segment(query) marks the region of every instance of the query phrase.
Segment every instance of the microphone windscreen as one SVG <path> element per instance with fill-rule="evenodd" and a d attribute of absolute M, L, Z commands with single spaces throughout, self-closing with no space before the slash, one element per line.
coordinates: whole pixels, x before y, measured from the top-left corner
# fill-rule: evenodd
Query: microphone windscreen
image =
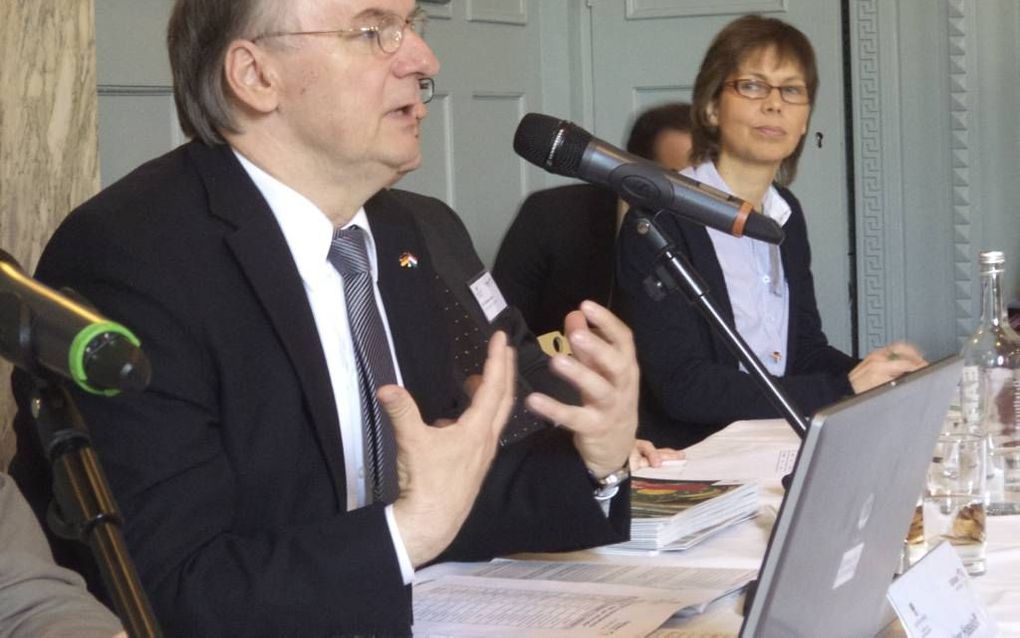
<path fill-rule="evenodd" d="M 592 138 L 590 134 L 568 122 L 544 114 L 530 113 L 523 117 L 514 136 L 513 147 L 516 153 L 526 160 L 548 171 L 571 177 L 577 177 L 581 160 L 585 149 Z"/>
<path fill-rule="evenodd" d="M 558 132 L 563 122 L 556 118 L 542 114 L 534 113 L 528 113 L 521 120 L 516 130 L 513 142 L 514 151 L 520 156 L 531 163 L 545 168 L 546 159 L 549 155 Z"/>
<path fill-rule="evenodd" d="M 751 213 L 747 218 L 742 235 L 773 244 L 781 244 L 785 237 L 782 227 L 774 220 L 766 215 L 758 213 Z"/>

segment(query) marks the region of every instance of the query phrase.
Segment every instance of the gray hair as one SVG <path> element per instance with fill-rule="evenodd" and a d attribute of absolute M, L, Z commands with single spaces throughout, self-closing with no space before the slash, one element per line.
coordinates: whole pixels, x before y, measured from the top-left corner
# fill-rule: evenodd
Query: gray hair
<path fill-rule="evenodd" d="M 208 145 L 225 144 L 221 131 L 240 132 L 235 120 L 224 75 L 225 56 L 230 43 L 239 38 L 251 38 L 270 29 L 282 15 L 287 2 L 280 3 L 275 0 L 177 0 L 168 25 L 167 44 L 173 79 L 174 98 L 181 128 L 188 137 L 198 137 Z"/>

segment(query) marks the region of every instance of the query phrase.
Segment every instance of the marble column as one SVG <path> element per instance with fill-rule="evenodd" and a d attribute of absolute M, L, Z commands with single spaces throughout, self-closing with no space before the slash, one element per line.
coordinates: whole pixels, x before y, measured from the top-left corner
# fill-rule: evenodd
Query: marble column
<path fill-rule="evenodd" d="M 31 273 L 48 238 L 67 212 L 99 190 L 94 11 L 93 0 L 6 0 L 0 3 L 0 247 L 13 255 Z M 6 467 L 13 449 L 13 436 L 9 430 L 14 408 L 8 385 L 10 365 L 0 362 L 0 468 Z"/>

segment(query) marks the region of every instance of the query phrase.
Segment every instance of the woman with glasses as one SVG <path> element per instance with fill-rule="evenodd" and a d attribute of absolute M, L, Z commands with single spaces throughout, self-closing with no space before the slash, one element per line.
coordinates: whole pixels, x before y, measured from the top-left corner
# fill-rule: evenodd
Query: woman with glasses
<path fill-rule="evenodd" d="M 692 110 L 692 165 L 683 174 L 753 203 L 758 213 L 770 216 L 783 226 L 786 238 L 781 248 L 747 238 L 738 238 L 670 216 L 663 224 L 707 284 L 719 308 L 799 408 L 809 414 L 824 406 L 887 381 L 926 364 L 916 348 L 906 343 L 893 343 L 858 360 L 831 347 L 823 333 L 814 293 L 804 212 L 787 186 L 794 180 L 818 85 L 814 51 L 803 33 L 778 19 L 747 15 L 727 25 L 711 43 L 695 83 Z M 645 291 L 644 279 L 651 273 L 653 258 L 638 235 L 625 229 L 620 238 L 619 293 L 622 315 L 634 331 L 643 378 L 641 436 L 659 445 L 686 447 L 735 420 L 781 416 L 698 311 L 682 300 L 652 301 Z"/>

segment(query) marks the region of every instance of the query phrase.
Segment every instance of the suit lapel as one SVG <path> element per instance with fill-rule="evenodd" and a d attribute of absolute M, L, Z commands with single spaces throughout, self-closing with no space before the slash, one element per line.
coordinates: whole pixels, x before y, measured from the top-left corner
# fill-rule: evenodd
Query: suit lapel
<path fill-rule="evenodd" d="M 435 294 L 435 270 L 423 238 L 410 212 L 384 190 L 365 204 L 375 244 L 380 289 L 404 385 L 415 398 L 427 423 L 441 417 L 451 416 L 456 398 L 451 396 L 452 368 L 449 364 L 449 338 Z M 404 256 L 416 258 L 414 267 Z"/>
<path fill-rule="evenodd" d="M 188 151 L 199 166 L 208 192 L 211 213 L 229 222 L 236 230 L 226 235 L 226 242 L 251 285 L 288 356 L 301 388 L 333 482 L 339 509 L 346 508 L 345 474 L 336 405 L 318 332 L 301 280 L 286 242 L 271 210 L 228 146 L 210 148 L 194 142 Z"/>

